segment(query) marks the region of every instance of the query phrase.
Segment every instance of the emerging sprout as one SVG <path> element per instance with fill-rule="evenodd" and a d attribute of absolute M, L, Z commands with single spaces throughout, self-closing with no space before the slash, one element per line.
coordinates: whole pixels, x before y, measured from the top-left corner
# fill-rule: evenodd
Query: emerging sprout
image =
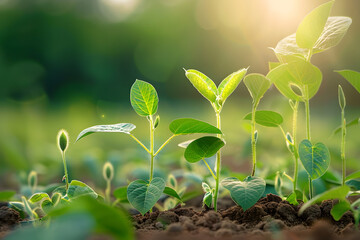
<path fill-rule="evenodd" d="M 31 171 L 29 175 L 28 176 L 28 184 L 31 189 L 32 193 L 34 193 L 37 187 L 38 182 L 37 173 L 36 171 Z"/>
<path fill-rule="evenodd" d="M 113 166 L 110 162 L 106 162 L 103 167 L 103 176 L 106 181 L 111 181 L 113 179 L 114 175 L 114 170 Z"/>
<path fill-rule="evenodd" d="M 58 144 L 58 146 L 61 152 L 65 152 L 67 150 L 69 142 L 69 136 L 67 132 L 63 129 L 61 130 L 60 130 L 57 136 Z"/>
<path fill-rule="evenodd" d="M 344 93 L 342 88 L 340 84 L 338 87 L 338 95 L 339 105 L 341 109 L 344 109 L 346 105 L 346 101 Z"/>

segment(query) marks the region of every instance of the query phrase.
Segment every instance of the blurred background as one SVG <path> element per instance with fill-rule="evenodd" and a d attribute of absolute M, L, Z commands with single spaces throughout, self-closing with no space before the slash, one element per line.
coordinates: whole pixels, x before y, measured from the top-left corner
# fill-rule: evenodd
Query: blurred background
<path fill-rule="evenodd" d="M 278 41 L 295 32 L 298 25 L 306 14 L 326 0 L 221 0 L 4 0 L 0 0 L 0 189 L 17 189 L 26 182 L 27 175 L 32 169 L 39 173 L 39 184 L 60 183 L 63 173 L 61 157 L 56 145 L 56 133 L 63 128 L 69 131 L 71 142 L 67 157 L 71 178 L 90 182 L 93 186 L 102 187 L 105 183 L 100 176 L 103 162 L 110 161 L 116 165 L 118 186 L 147 173 L 149 161 L 145 153 L 128 136 L 119 134 L 94 134 L 74 144 L 77 135 L 82 129 L 98 124 L 110 124 L 122 122 L 132 122 L 138 127 L 133 133 L 143 142 L 148 143 L 148 122 L 133 111 L 129 101 L 129 94 L 132 83 L 137 79 L 148 81 L 157 89 L 160 99 L 158 113 L 161 117 L 161 122 L 156 134 L 157 147 L 170 136 L 168 125 L 175 118 L 192 117 L 215 124 L 215 116 L 210 105 L 193 87 L 185 77 L 183 69 L 193 68 L 205 73 L 217 84 L 229 74 L 241 68 L 250 66 L 248 73 L 268 73 L 268 61 L 277 61 L 270 47 L 275 47 Z M 320 91 L 311 101 L 312 133 L 315 141 L 324 141 L 332 152 L 332 169 L 340 168 L 340 135 L 332 135 L 332 131 L 340 124 L 340 111 L 337 101 L 337 84 L 343 85 L 347 100 L 346 118 L 352 120 L 360 115 L 360 96 L 349 84 L 332 70 L 351 69 L 359 71 L 360 51 L 358 44 L 360 37 L 359 0 L 343 0 L 335 2 L 331 16 L 344 15 L 354 20 L 347 34 L 339 45 L 328 51 L 314 56 L 312 62 L 322 70 L 324 78 Z M 223 129 L 227 143 L 224 152 L 224 168 L 247 175 L 250 170 L 249 134 L 243 116 L 250 111 L 251 99 L 242 82 L 239 87 L 228 100 L 223 110 Z M 292 172 L 292 161 L 279 130 L 259 127 L 258 157 L 260 174 L 269 174 L 278 170 Z M 156 166 L 159 175 L 165 175 L 170 171 L 195 171 L 196 165 L 186 166 L 182 158 L 183 152 L 177 144 L 190 138 L 185 137 L 173 140 L 157 159 Z M 273 87 L 264 97 L 258 108 L 274 110 L 284 115 L 284 131 L 291 131 L 291 111 L 287 100 Z M 347 155 L 350 172 L 359 169 L 359 126 L 348 130 Z M 304 138 L 304 125 L 303 106 L 299 116 L 299 139 Z"/>

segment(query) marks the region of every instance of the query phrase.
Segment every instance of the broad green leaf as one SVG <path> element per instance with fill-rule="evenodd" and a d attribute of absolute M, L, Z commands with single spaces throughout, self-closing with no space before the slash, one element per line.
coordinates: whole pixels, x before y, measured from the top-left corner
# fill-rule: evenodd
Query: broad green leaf
<path fill-rule="evenodd" d="M 46 193 L 36 193 L 32 195 L 29 200 L 30 203 L 35 203 L 40 201 L 45 198 L 46 198 L 50 199 L 49 195 Z"/>
<path fill-rule="evenodd" d="M 204 194 L 203 201 L 203 205 L 205 205 L 210 208 L 212 204 L 213 200 L 213 196 L 212 192 L 207 192 Z"/>
<path fill-rule="evenodd" d="M 329 17 L 327 20 L 325 27 L 320 36 L 316 42 L 313 48 L 314 48 L 313 53 L 318 53 L 324 51 L 333 47 L 337 45 L 342 39 L 346 33 L 352 22 L 352 19 L 348 17 L 338 16 L 334 16 L 336 17 Z"/>
<path fill-rule="evenodd" d="M 87 128 L 80 132 L 75 142 L 86 136 L 87 136 L 93 133 L 104 132 L 118 132 L 127 134 L 131 134 L 129 133 L 136 128 L 136 126 L 130 123 L 117 123 L 119 124 L 107 125 L 98 125 Z"/>
<path fill-rule="evenodd" d="M 218 134 L 222 134 L 221 130 L 208 123 L 199 120 L 188 118 L 180 118 L 182 119 L 177 119 L 171 122 L 169 126 L 170 131 L 174 134 L 177 135 L 182 135 L 198 133 Z"/>
<path fill-rule="evenodd" d="M 222 148 L 225 144 L 222 140 L 216 137 L 209 136 L 205 136 L 195 140 L 189 144 L 185 151 L 184 156 L 187 161 L 191 163 L 194 163 L 206 158 L 212 157 L 214 155 L 218 152 L 220 148 Z"/>
<path fill-rule="evenodd" d="M 182 201 L 180 196 L 178 194 L 174 189 L 169 187 L 165 187 L 163 193 L 167 195 L 175 198 L 179 200 L 180 201 Z"/>
<path fill-rule="evenodd" d="M 323 31 L 330 13 L 331 9 L 333 5 L 334 1 L 330 1 L 323 4 L 316 8 L 307 15 L 302 21 L 298 27 L 296 34 L 296 41 L 299 47 L 303 48 L 312 49 Z"/>
<path fill-rule="evenodd" d="M 1 191 L 0 194 L 0 201 L 7 201 L 11 199 L 16 193 L 15 191 Z"/>
<path fill-rule="evenodd" d="M 352 126 L 360 125 L 360 118 L 357 118 L 353 120 L 346 124 L 346 128 L 348 128 Z M 333 134 L 337 134 L 341 132 L 342 128 L 342 126 L 340 126 L 334 130 L 333 133 Z"/>
<path fill-rule="evenodd" d="M 335 221 L 336 221 L 340 220 L 343 215 L 349 210 L 350 210 L 350 203 L 348 201 L 344 200 L 341 201 L 339 201 L 336 205 L 335 204 L 331 210 L 331 214 L 333 217 Z"/>
<path fill-rule="evenodd" d="M 269 70 L 270 71 L 275 68 L 281 65 L 283 63 L 277 62 L 268 62 Z"/>
<path fill-rule="evenodd" d="M 130 98 L 131 104 L 133 108 L 137 114 L 144 117 L 152 115 L 156 113 L 157 112 L 158 104 L 158 96 L 156 91 L 154 87 L 150 84 L 144 81 L 138 80 L 136 80 L 132 86 L 131 89 L 130 94 Z"/>
<path fill-rule="evenodd" d="M 309 206 L 310 206 L 316 203 L 322 202 L 324 200 L 330 200 L 334 199 L 345 200 L 348 193 L 349 193 L 350 189 L 348 186 L 341 186 L 329 190 L 323 193 L 316 196 L 310 200 L 303 204 L 299 211 L 300 216 Z"/>
<path fill-rule="evenodd" d="M 244 78 L 244 82 L 250 94 L 253 99 L 253 102 L 257 105 L 260 100 L 271 85 L 271 84 L 270 80 L 265 77 L 265 76 L 261 74 L 254 73 L 248 75 Z"/>
<path fill-rule="evenodd" d="M 357 171 L 347 176 L 345 180 L 347 181 L 350 180 L 358 178 L 360 178 L 360 171 Z"/>
<path fill-rule="evenodd" d="M 356 179 L 350 179 L 352 180 L 348 180 L 344 183 L 348 186 L 353 190 L 356 191 L 360 190 L 360 180 Z"/>
<path fill-rule="evenodd" d="M 255 122 L 263 126 L 270 127 L 277 127 L 282 124 L 283 120 L 282 116 L 278 113 L 272 111 L 260 110 L 255 112 Z M 246 120 L 252 120 L 252 113 L 248 113 L 244 118 Z"/>
<path fill-rule="evenodd" d="M 54 206 L 53 202 L 49 199 L 44 199 L 41 203 L 41 207 L 43 211 L 47 214 L 52 210 Z"/>
<path fill-rule="evenodd" d="M 66 187 L 64 186 L 60 186 L 58 187 L 57 187 L 53 190 L 52 194 L 59 193 L 63 196 L 65 196 L 67 192 L 66 191 Z"/>
<path fill-rule="evenodd" d="M 266 183 L 264 180 L 258 177 L 254 177 L 248 176 L 244 181 L 240 181 L 236 178 L 226 178 L 221 182 L 224 187 L 225 188 L 230 191 L 231 198 L 240 206 L 242 207 L 244 211 L 245 211 L 254 205 L 261 197 L 265 191 Z"/>
<path fill-rule="evenodd" d="M 82 196 L 87 195 L 97 199 L 98 195 L 91 187 L 80 181 L 74 180 L 73 179 L 69 185 L 67 195 L 70 199 L 74 199 L 79 197 Z"/>
<path fill-rule="evenodd" d="M 207 99 L 212 103 L 214 103 L 218 94 L 218 91 L 216 86 L 212 80 L 204 74 L 196 70 L 192 69 L 188 70 L 185 70 L 185 74 L 186 76 L 196 89 Z"/>
<path fill-rule="evenodd" d="M 244 77 L 247 72 L 247 69 L 244 68 L 240 70 L 231 74 L 224 79 L 220 84 L 218 87 L 219 102 L 221 106 L 222 105 L 226 100 L 233 92 L 237 87 L 241 81 Z"/>
<path fill-rule="evenodd" d="M 55 205 L 56 205 L 61 201 L 62 197 L 63 196 L 59 193 L 54 193 L 51 198 L 51 202 Z"/>
<path fill-rule="evenodd" d="M 299 146 L 299 156 L 302 163 L 305 169 L 311 178 L 313 180 L 314 180 L 320 177 L 325 173 L 328 168 L 330 164 L 330 154 L 328 148 L 322 143 L 317 143 L 314 145 L 308 140 L 306 139 L 302 141 L 301 142 Z"/>
<path fill-rule="evenodd" d="M 351 70 L 338 70 L 340 71 L 335 71 L 345 78 L 360 94 L 360 72 L 358 72 Z"/>
<path fill-rule="evenodd" d="M 127 195 L 127 186 L 122 186 L 124 187 L 120 187 L 115 190 L 114 189 L 113 195 L 121 202 L 128 202 Z"/>
<path fill-rule="evenodd" d="M 291 35 L 286 37 L 278 42 L 276 46 L 273 50 L 275 53 L 278 59 L 281 63 L 285 63 L 290 61 L 294 59 L 292 56 L 299 57 L 305 59 L 307 55 L 309 50 L 304 48 L 301 48 L 297 45 L 296 40 L 296 35 L 295 33 Z"/>
<path fill-rule="evenodd" d="M 297 200 L 302 200 L 303 198 L 303 193 L 301 192 L 302 191 L 296 190 L 290 194 L 286 199 L 289 203 L 293 205 L 297 205 L 299 204 Z"/>
<path fill-rule="evenodd" d="M 22 219 L 24 219 L 26 214 L 25 213 L 25 207 L 23 203 L 21 202 L 17 202 L 13 201 L 15 202 L 9 202 L 9 207 L 19 212 L 20 215 Z"/>
<path fill-rule="evenodd" d="M 156 203 L 160 198 L 165 188 L 165 182 L 162 178 L 156 177 L 149 183 L 143 180 L 136 180 L 130 183 L 127 189 L 127 196 L 129 201 L 132 206 L 136 209 L 143 215 L 151 209 Z"/>
<path fill-rule="evenodd" d="M 317 92 L 321 84 L 322 80 L 322 74 L 320 70 L 316 67 L 310 63 L 298 57 L 297 59 L 286 64 L 283 64 L 275 68 L 268 73 L 267 78 L 271 80 L 279 91 L 286 97 L 293 100 L 302 101 L 311 99 Z"/>

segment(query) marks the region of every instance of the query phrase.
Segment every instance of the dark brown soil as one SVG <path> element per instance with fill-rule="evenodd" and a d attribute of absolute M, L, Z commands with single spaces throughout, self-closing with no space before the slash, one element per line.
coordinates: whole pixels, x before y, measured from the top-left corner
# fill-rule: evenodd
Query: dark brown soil
<path fill-rule="evenodd" d="M 216 212 L 210 209 L 204 210 L 196 210 L 193 208 L 184 208 L 179 206 L 174 209 L 162 212 L 156 211 L 148 213 L 143 216 L 139 215 L 133 216 L 135 229 L 137 234 L 137 239 L 155 240 L 170 239 L 207 239 L 257 239 L 262 240 L 269 239 L 298 240 L 296 239 L 327 240 L 331 240 L 340 239 L 345 240 L 360 239 L 360 233 L 354 231 L 353 217 L 351 212 L 347 212 L 338 222 L 334 221 L 330 214 L 333 204 L 332 200 L 325 201 L 318 205 L 314 205 L 310 207 L 300 216 L 298 216 L 298 211 L 302 204 L 296 206 L 292 205 L 275 195 L 270 194 L 266 197 L 261 199 L 252 207 L 244 212 L 241 207 L 235 206 Z"/>
<path fill-rule="evenodd" d="M 20 223 L 21 219 L 21 218 L 18 212 L 12 209 L 7 207 L 9 205 L 6 203 L 0 202 L 0 238 L 3 238 L 6 234 L 8 232 L 11 230 Z"/>

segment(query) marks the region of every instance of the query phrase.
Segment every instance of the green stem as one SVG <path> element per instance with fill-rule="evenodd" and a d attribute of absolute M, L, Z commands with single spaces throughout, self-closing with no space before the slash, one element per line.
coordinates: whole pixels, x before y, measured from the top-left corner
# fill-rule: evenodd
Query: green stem
<path fill-rule="evenodd" d="M 173 135 L 164 142 L 162 146 L 158 149 L 154 155 L 155 156 L 170 142 L 173 138 L 177 136 L 178 135 L 173 134 L 175 135 Z"/>
<path fill-rule="evenodd" d="M 212 175 L 215 181 L 217 178 L 213 172 L 211 168 L 205 160 L 206 159 L 202 159 L 205 164 L 209 170 Z"/>
<path fill-rule="evenodd" d="M 214 210 L 217 211 L 217 201 L 219 190 L 220 173 L 221 169 L 220 170 L 221 164 L 221 150 L 219 150 L 216 155 L 216 182 L 214 198 Z M 221 130 L 221 123 L 220 112 L 216 112 L 217 122 L 217 128 Z M 221 138 L 221 134 L 218 134 L 217 137 L 220 138 Z"/>
<path fill-rule="evenodd" d="M 251 138 L 252 150 L 252 154 L 253 166 L 251 176 L 253 176 L 255 175 L 256 165 L 256 149 L 255 132 L 255 120 L 256 104 L 253 104 L 252 114 L 251 127 Z"/>
<path fill-rule="evenodd" d="M 297 186 L 298 170 L 298 163 L 299 157 L 297 147 L 297 121 L 298 109 L 299 101 L 296 101 L 293 111 L 293 130 L 292 135 L 293 139 L 294 151 L 293 157 L 294 155 L 294 173 L 293 190 L 295 191 Z"/>
<path fill-rule="evenodd" d="M 309 100 L 305 100 L 305 104 L 306 118 L 306 135 L 308 140 L 311 141 L 310 126 L 310 113 Z"/>
<path fill-rule="evenodd" d="M 139 140 L 133 135 L 132 134 L 128 134 L 141 146 L 150 154 L 150 150 Z"/>
<path fill-rule="evenodd" d="M 65 156 L 65 152 L 62 152 L 62 157 L 64 168 L 65 176 L 66 188 L 66 192 L 68 189 L 69 185 L 68 174 L 66 161 Z"/>
<path fill-rule="evenodd" d="M 313 183 L 311 178 L 309 175 L 309 194 L 311 200 L 313 197 Z"/>
<path fill-rule="evenodd" d="M 150 122 L 150 153 L 150 179 L 149 181 L 151 182 L 153 178 L 154 164 L 154 132 L 155 130 L 153 124 L 153 119 L 151 115 L 149 122 Z"/>
<path fill-rule="evenodd" d="M 343 187 L 345 185 L 346 171 L 346 167 L 345 150 L 345 143 L 346 131 L 346 127 L 345 112 L 343 108 L 341 113 L 342 127 L 342 133 L 341 146 L 341 150 L 342 168 L 342 183 Z"/>
<path fill-rule="evenodd" d="M 106 183 L 105 197 L 107 202 L 110 203 L 111 201 L 110 197 L 111 187 L 111 180 L 107 180 Z"/>

